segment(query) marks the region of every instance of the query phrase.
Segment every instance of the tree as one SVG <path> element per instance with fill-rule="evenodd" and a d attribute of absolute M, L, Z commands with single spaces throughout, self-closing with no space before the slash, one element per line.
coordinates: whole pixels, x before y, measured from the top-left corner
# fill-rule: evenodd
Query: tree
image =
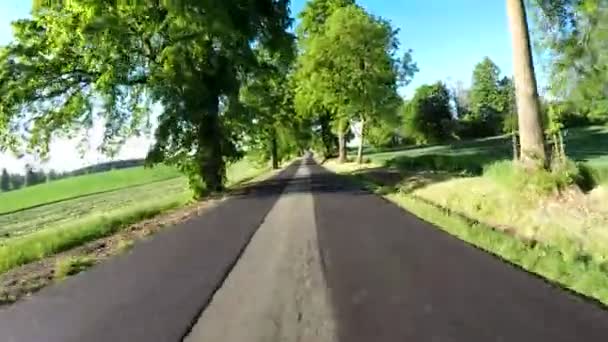
<path fill-rule="evenodd" d="M 53 169 L 51 169 L 48 173 L 48 180 L 50 181 L 60 179 L 61 175 L 56 171 Z"/>
<path fill-rule="evenodd" d="M 400 112 L 402 103 L 399 108 L 395 110 L 393 115 L 388 115 L 381 121 L 378 124 L 370 126 L 366 133 L 367 138 L 366 139 L 372 147 L 390 147 L 399 145 L 403 140 L 400 135 L 401 123 L 402 122 Z"/>
<path fill-rule="evenodd" d="M 606 85 L 608 78 L 608 28 L 605 24 L 608 20 L 608 8 L 605 0 L 561 0 L 557 1 L 535 0 L 533 4 L 536 33 L 535 37 L 540 47 L 546 51 L 543 55 L 546 59 L 550 78 L 549 90 L 553 97 L 560 99 L 564 108 L 568 108 L 571 121 L 592 123 L 608 121 L 608 105 Z M 572 116 L 579 116 L 578 120 Z"/>
<path fill-rule="evenodd" d="M 517 130 L 517 120 L 513 120 L 512 118 L 516 118 L 517 114 L 517 108 L 515 90 L 515 86 L 512 78 L 507 77 L 503 77 L 498 83 L 499 97 L 500 107 L 503 113 L 502 132 L 505 133 L 510 133 Z"/>
<path fill-rule="evenodd" d="M 288 0 L 225 0 L 220 7 L 215 2 L 188 0 L 184 1 L 140 2 L 136 4 L 74 0 L 70 1 L 37 1 L 31 18 L 14 22 L 15 40 L 0 52 L 0 98 L 4 99 L 0 111 L 0 146 L 21 149 L 20 135 L 8 128 L 23 125 L 28 132 L 26 146 L 44 155 L 48 152 L 48 144 L 55 134 L 74 131 L 91 126 L 98 117 L 93 113 L 100 112 L 105 123 L 104 144 L 106 151 L 113 152 L 127 136 L 138 134 L 149 120 L 152 106 L 159 104 L 161 109 L 155 134 L 155 144 L 146 158 L 149 163 L 173 163 L 189 175 L 191 186 L 198 195 L 222 190 L 225 179 L 225 164 L 240 157 L 245 124 L 252 124 L 242 109 L 238 94 L 241 82 L 257 69 L 257 62 L 252 49 L 256 46 L 265 47 L 271 51 L 284 46 L 291 20 L 288 16 Z"/>
<path fill-rule="evenodd" d="M 23 175 L 17 174 L 11 174 L 10 177 L 11 186 L 11 190 L 15 190 L 19 189 L 24 186 L 25 182 L 25 178 Z"/>
<path fill-rule="evenodd" d="M 546 157 L 544 147 L 544 136 L 535 75 L 526 14 L 523 0 L 507 0 L 507 9 L 512 39 L 514 70 L 514 79 L 518 112 L 518 121 L 520 137 L 520 160 L 523 165 L 531 169 L 543 168 L 546 164 Z"/>
<path fill-rule="evenodd" d="M 10 189 L 10 176 L 8 172 L 4 167 L 2 170 L 2 173 L 0 177 L 0 190 L 4 192 L 9 191 Z"/>
<path fill-rule="evenodd" d="M 300 20 L 300 24 L 297 29 L 297 34 L 302 44 L 306 46 L 306 42 L 318 35 L 323 33 L 325 24 L 327 20 L 333 13 L 337 9 L 349 6 L 355 5 L 355 0 L 313 0 L 307 2 L 307 4 L 299 15 Z"/>
<path fill-rule="evenodd" d="M 470 90 L 465 87 L 462 81 L 458 81 L 455 85 L 453 85 L 451 90 L 452 100 L 454 104 L 455 112 L 457 119 L 461 120 L 469 115 L 471 111 Z"/>
<path fill-rule="evenodd" d="M 26 163 L 25 170 L 25 186 L 31 186 L 39 184 L 44 183 L 47 181 L 47 177 L 44 171 L 45 170 L 36 170 L 33 165 L 27 164 Z"/>
<path fill-rule="evenodd" d="M 409 52 L 401 59 L 396 57 L 398 46 L 396 31 L 392 29 L 389 23 L 381 19 L 373 17 L 357 6 L 349 6 L 336 9 L 326 22 L 324 31 L 309 42 L 308 49 L 301 59 L 301 68 L 309 75 L 315 75 L 308 80 L 310 89 L 321 99 L 323 106 L 331 111 L 339 142 L 339 162 L 346 161 L 346 141 L 347 129 L 355 120 L 360 127 L 360 141 L 357 161 L 362 162 L 362 148 L 365 137 L 364 133 L 367 127 L 379 121 L 384 113 L 393 113 L 401 101 L 396 91 L 400 80 L 408 81 L 413 73 L 414 66 Z"/>
<path fill-rule="evenodd" d="M 292 41 L 281 53 L 274 55 L 264 50 L 256 50 L 260 65 L 264 66 L 259 72 L 252 76 L 249 80 L 245 81 L 240 93 L 242 101 L 255 119 L 255 126 L 248 134 L 257 141 L 258 148 L 262 149 L 264 159 L 270 159 L 272 168 L 278 169 L 281 156 L 289 153 L 291 148 L 297 148 L 294 143 L 295 133 L 299 126 L 293 125 L 295 118 L 292 89 L 289 85 L 288 73 L 292 67 L 293 59 L 295 55 L 295 47 Z M 293 139 L 284 138 L 294 133 Z"/>
<path fill-rule="evenodd" d="M 325 158 L 329 158 L 334 152 L 340 140 L 334 132 L 341 131 L 345 130 L 344 123 L 336 123 L 335 111 L 325 106 L 323 99 L 323 94 L 315 89 L 313 80 L 319 74 L 317 70 L 306 67 L 310 44 L 325 31 L 325 25 L 327 20 L 336 9 L 356 4 L 353 0 L 313 0 L 307 2 L 303 10 L 299 15 L 300 23 L 296 31 L 301 52 L 298 58 L 296 71 L 294 79 L 295 83 L 295 92 L 294 105 L 299 116 L 310 120 L 316 137 L 316 144 L 320 145 Z M 345 159 L 345 156 L 341 155 L 341 159 Z"/>
<path fill-rule="evenodd" d="M 479 132 L 477 132 L 478 136 L 486 136 L 496 134 L 500 132 L 500 124 L 503 120 L 504 102 L 502 101 L 501 90 L 499 86 L 500 78 L 500 69 L 490 58 L 486 57 L 474 67 L 472 84 L 470 92 L 470 114 L 467 121 L 474 123 Z"/>
<path fill-rule="evenodd" d="M 501 106 L 503 110 L 503 119 L 501 129 L 502 133 L 511 134 L 512 142 L 513 160 L 516 162 L 519 158 L 518 142 L 517 133 L 518 129 L 517 110 L 515 92 L 515 88 L 512 78 L 504 77 L 499 83 L 500 98 Z"/>
<path fill-rule="evenodd" d="M 442 82 L 438 82 L 432 85 L 423 85 L 416 89 L 414 96 L 411 101 L 403 106 L 404 132 L 405 136 L 410 138 L 418 144 L 424 144 L 440 142 L 449 138 L 452 132 L 452 127 L 453 119 L 450 106 L 450 94 L 446 86 Z"/>
<path fill-rule="evenodd" d="M 25 169 L 25 186 L 32 186 L 37 184 L 37 175 L 34 169 L 30 164 L 26 164 Z"/>

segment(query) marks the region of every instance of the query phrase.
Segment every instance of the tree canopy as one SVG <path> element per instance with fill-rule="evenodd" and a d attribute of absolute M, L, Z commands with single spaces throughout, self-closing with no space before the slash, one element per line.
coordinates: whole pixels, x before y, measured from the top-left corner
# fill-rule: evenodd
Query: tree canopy
<path fill-rule="evenodd" d="M 225 163 L 239 157 L 239 144 L 244 128 L 252 119 L 245 116 L 238 95 L 242 81 L 258 68 L 253 46 L 262 46 L 274 52 L 291 42 L 287 30 L 291 23 L 287 0 L 228 0 L 219 5 L 214 1 L 159 1 L 131 4 L 75 0 L 47 2 L 37 0 L 31 18 L 14 22 L 15 41 L 0 50 L 0 96 L 3 100 L 0 106 L 0 145 L 17 150 L 25 147 L 45 155 L 53 135 L 73 133 L 79 129 L 90 128 L 95 120 L 101 119 L 105 123 L 104 146 L 110 149 L 118 145 L 128 136 L 138 133 L 153 118 L 158 122 L 154 146 L 147 157 L 150 162 L 167 162 L 176 164 L 190 175 L 191 184 L 199 193 L 221 190 L 225 175 Z M 150 117 L 154 104 L 161 108 L 158 118 Z"/>
<path fill-rule="evenodd" d="M 591 122 L 608 120 L 608 91 L 606 87 L 608 80 L 608 28 L 605 24 L 608 20 L 608 3 L 604 0 L 562 0 L 556 1 L 534 0 L 536 36 L 539 47 L 548 51 L 545 56 L 550 77 L 549 89 L 552 95 L 564 103 L 569 110 Z"/>
<path fill-rule="evenodd" d="M 450 106 L 450 94 L 446 86 L 441 81 L 431 85 L 424 85 L 417 88 L 413 97 L 403 108 L 402 112 L 404 123 L 404 129 L 406 137 L 410 137 L 418 144 L 424 144 L 441 142 L 449 138 L 452 132 L 452 126 L 453 118 Z"/>

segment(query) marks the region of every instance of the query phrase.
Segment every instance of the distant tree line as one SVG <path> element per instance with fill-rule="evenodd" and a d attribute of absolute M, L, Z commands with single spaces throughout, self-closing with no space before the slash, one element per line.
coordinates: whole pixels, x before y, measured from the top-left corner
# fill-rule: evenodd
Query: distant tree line
<path fill-rule="evenodd" d="M 59 173 L 53 170 L 46 172 L 41 169 L 37 169 L 27 164 L 23 173 L 10 173 L 4 168 L 0 177 L 0 191 L 5 192 L 19 189 L 24 187 L 31 186 L 62 178 L 67 175 L 64 173 Z"/>
<path fill-rule="evenodd" d="M 106 162 L 97 164 L 75 170 L 68 173 L 69 176 L 78 176 L 80 175 L 96 173 L 108 171 L 115 169 L 122 169 L 141 166 L 145 165 L 145 159 L 129 159 L 125 160 Z"/>
<path fill-rule="evenodd" d="M 130 159 L 126 160 L 114 161 L 97 164 L 71 171 L 65 172 L 59 172 L 52 169 L 47 171 L 37 168 L 30 164 L 26 165 L 23 173 L 9 173 L 7 169 L 3 168 L 0 177 L 0 192 L 4 192 L 21 189 L 21 188 L 40 184 L 60 179 L 88 174 L 104 172 L 116 169 L 121 169 L 135 167 L 144 165 L 145 159 Z"/>

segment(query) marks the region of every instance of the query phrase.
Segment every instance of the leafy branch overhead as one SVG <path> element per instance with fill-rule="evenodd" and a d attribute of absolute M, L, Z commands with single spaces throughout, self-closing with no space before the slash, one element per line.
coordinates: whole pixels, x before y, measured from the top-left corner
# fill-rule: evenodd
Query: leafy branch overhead
<path fill-rule="evenodd" d="M 292 23 L 288 0 L 179 1 L 117 2 L 79 0 L 67 1 L 46 1 L 36 0 L 30 18 L 13 22 L 15 40 L 0 50 L 0 149 L 48 155 L 51 142 L 57 137 L 76 137 L 101 124 L 103 132 L 102 150 L 109 153 L 117 152 L 127 138 L 155 127 L 154 143 L 147 156 L 148 163 L 167 163 L 176 165 L 189 176 L 190 184 L 198 195 L 223 190 L 227 165 L 249 152 L 278 167 L 280 161 L 311 146 L 319 135 L 328 155 L 336 145 L 343 156 L 351 127 L 361 127 L 359 135 L 362 147 L 367 130 L 395 123 L 401 100 L 397 89 L 409 82 L 417 70 L 409 49 L 399 55 L 397 32 L 388 21 L 370 14 L 350 0 L 316 0 L 308 3 L 302 14 L 296 37 L 290 30 Z"/>
<path fill-rule="evenodd" d="M 102 119 L 105 124 L 104 134 L 105 146 L 111 147 L 133 134 L 151 119 L 157 120 L 156 143 L 148 157 L 151 162 L 165 161 L 178 164 L 191 175 L 191 185 L 202 192 L 220 190 L 225 176 L 225 163 L 239 156 L 238 140 L 243 133 L 239 122 L 250 119 L 245 117 L 238 100 L 239 85 L 260 67 L 253 50 L 253 45 L 262 46 L 273 52 L 292 42 L 286 29 L 291 25 L 287 0 L 243 0 L 223 1 L 221 7 L 213 2 L 190 1 L 170 2 L 149 2 L 132 5 L 77 0 L 52 2 L 36 1 L 31 19 L 14 22 L 15 41 L 3 48 L 0 57 L 0 142 L 2 146 L 18 150 L 26 146 L 44 155 L 55 133 L 73 133 L 92 126 L 95 120 Z M 150 118 L 153 107 L 161 109 L 157 117 Z"/>

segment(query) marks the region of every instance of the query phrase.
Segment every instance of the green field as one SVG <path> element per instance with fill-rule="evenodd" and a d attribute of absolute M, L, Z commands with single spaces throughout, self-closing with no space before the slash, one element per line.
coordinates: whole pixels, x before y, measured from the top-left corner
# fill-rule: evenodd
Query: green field
<path fill-rule="evenodd" d="M 152 169 L 136 168 L 112 171 L 66 179 L 3 194 L 0 198 L 0 209 L 5 213 L 0 215 L 0 273 L 22 264 L 28 263 L 82 244 L 94 239 L 109 235 L 128 224 L 185 204 L 193 198 L 186 179 L 175 170 L 168 167 L 157 167 Z M 230 166 L 227 172 L 229 186 L 259 175 L 267 169 L 245 159 Z"/>
<path fill-rule="evenodd" d="M 0 214 L 21 210 L 45 204 L 113 190 L 181 177 L 180 174 L 175 168 L 160 165 L 153 168 L 136 167 L 68 178 L 33 186 L 10 192 L 0 193 Z"/>

